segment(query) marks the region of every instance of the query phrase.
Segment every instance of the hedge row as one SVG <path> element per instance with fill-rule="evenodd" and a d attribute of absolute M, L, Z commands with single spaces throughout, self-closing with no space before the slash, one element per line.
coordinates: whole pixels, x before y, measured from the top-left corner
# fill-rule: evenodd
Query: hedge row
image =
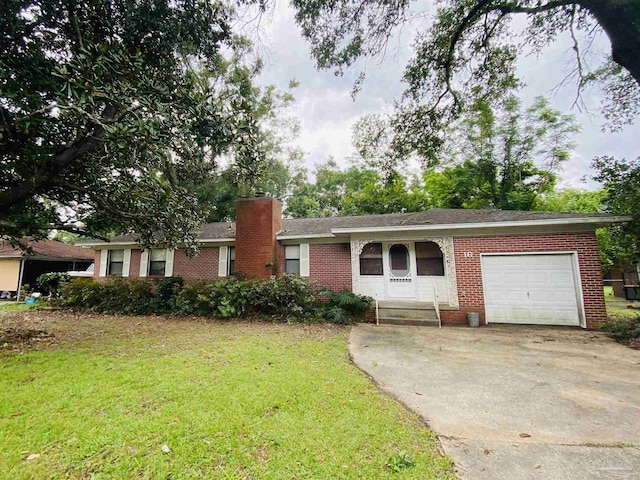
<path fill-rule="evenodd" d="M 61 286 L 60 305 L 83 311 L 130 314 L 169 313 L 181 315 L 193 315 L 220 318 L 242 318 L 250 316 L 261 316 L 303 320 L 322 320 L 334 323 L 346 323 L 361 319 L 365 311 L 371 307 L 373 300 L 368 297 L 355 294 L 349 291 L 336 292 L 326 289 L 319 289 L 297 276 L 284 275 L 277 278 L 262 280 L 247 280 L 227 279 L 215 282 L 203 280 L 185 285 L 180 277 L 165 278 L 160 281 L 117 279 L 101 282 L 79 278 Z"/>

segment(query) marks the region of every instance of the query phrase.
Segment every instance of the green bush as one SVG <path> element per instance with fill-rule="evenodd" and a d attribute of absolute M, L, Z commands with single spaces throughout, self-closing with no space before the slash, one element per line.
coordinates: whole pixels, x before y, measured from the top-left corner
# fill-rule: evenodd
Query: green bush
<path fill-rule="evenodd" d="M 613 339 L 621 343 L 631 343 L 635 345 L 640 342 L 640 314 L 634 318 L 622 318 L 611 320 L 601 326 L 601 330 L 607 333 Z"/>
<path fill-rule="evenodd" d="M 103 313 L 142 314 L 153 313 L 171 313 L 219 318 L 240 318 L 253 315 L 285 318 L 297 320 L 320 320 L 335 323 L 344 324 L 362 317 L 363 313 L 371 306 L 372 299 L 348 291 L 336 292 L 324 289 L 318 291 L 307 281 L 295 275 L 284 275 L 278 278 L 262 280 L 240 280 L 233 278 L 216 281 L 201 280 L 185 285 L 180 277 L 165 278 L 155 284 L 148 280 L 113 279 L 105 282 L 83 279 L 76 279 L 62 287 L 62 297 L 59 304 L 81 310 Z"/>
<path fill-rule="evenodd" d="M 55 298 L 59 297 L 61 287 L 65 284 L 71 281 L 70 275 L 64 272 L 52 272 L 40 275 L 36 280 L 36 284 L 39 289 L 43 290 L 52 297 Z"/>
<path fill-rule="evenodd" d="M 356 294 L 346 289 L 339 292 L 324 288 L 318 292 L 318 301 L 314 305 L 311 313 L 330 323 L 345 324 L 355 321 L 361 320 L 365 312 L 373 306 L 373 299 L 370 297 Z"/>
<path fill-rule="evenodd" d="M 247 284 L 246 297 L 252 313 L 273 316 L 300 317 L 308 310 L 314 300 L 314 291 L 310 283 L 295 275 L 282 275 L 281 277 L 258 281 L 244 282 Z"/>
<path fill-rule="evenodd" d="M 156 287 L 158 295 L 157 304 L 155 310 L 159 312 L 171 312 L 176 311 L 176 306 L 177 298 L 184 285 L 184 280 L 180 277 L 166 277 L 157 282 Z"/>
<path fill-rule="evenodd" d="M 82 310 L 101 313 L 146 314 L 152 312 L 157 302 L 157 296 L 154 291 L 154 285 L 148 281 L 120 279 L 116 279 L 105 282 L 97 282 L 85 279 L 75 279 L 61 288 L 62 297 L 60 305 L 76 308 Z"/>
<path fill-rule="evenodd" d="M 234 279 L 227 279 L 219 281 L 212 281 L 200 280 L 184 286 L 176 298 L 176 313 L 184 315 L 194 315 L 227 318 L 244 316 L 247 310 L 246 291 L 245 284 L 250 282 L 240 282 Z"/>

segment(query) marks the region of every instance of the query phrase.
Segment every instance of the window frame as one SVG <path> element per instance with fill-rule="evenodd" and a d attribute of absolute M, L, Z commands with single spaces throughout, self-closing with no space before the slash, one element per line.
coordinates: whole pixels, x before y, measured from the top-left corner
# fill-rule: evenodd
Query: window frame
<path fill-rule="evenodd" d="M 226 276 L 233 276 L 235 272 L 235 246 L 228 246 L 227 249 L 227 259 L 226 272 Z"/>
<path fill-rule="evenodd" d="M 444 254 L 441 247 L 435 242 L 426 240 L 421 242 L 415 242 L 416 270 L 417 276 L 424 277 L 439 277 L 441 278 L 446 277 L 446 265 L 445 261 Z M 440 255 L 439 257 L 423 257 L 419 256 L 418 250 L 418 244 L 432 244 L 436 246 L 439 251 Z M 421 260 L 430 260 L 432 261 L 439 260 L 438 269 L 443 273 L 439 274 L 428 273 L 424 273 L 423 274 L 424 270 L 420 271 L 425 267 L 421 264 Z"/>
<path fill-rule="evenodd" d="M 166 273 L 167 255 L 167 249 L 149 249 L 148 254 L 147 276 L 152 277 L 164 277 Z M 152 273 L 152 264 L 163 263 L 162 273 Z M 164 254 L 164 260 L 153 260 L 153 251 L 162 251 Z"/>
<path fill-rule="evenodd" d="M 124 265 L 125 249 L 114 249 L 112 250 L 108 250 L 107 269 L 107 276 L 117 276 L 122 277 L 123 275 Z M 113 261 L 113 252 L 122 252 L 122 261 Z M 120 265 L 120 273 L 112 273 L 112 265 Z"/>
<path fill-rule="evenodd" d="M 301 248 L 300 244 L 296 244 L 292 245 L 284 245 L 284 272 L 287 274 L 296 275 L 300 276 L 301 270 Z M 297 257 L 288 257 L 288 251 L 293 251 L 293 248 L 297 248 Z M 289 265 L 297 265 L 297 271 L 290 271 Z"/>
<path fill-rule="evenodd" d="M 360 276 L 384 276 L 383 248 L 382 242 L 370 242 L 363 246 L 362 250 L 359 256 L 359 272 Z M 369 245 L 379 245 L 380 250 L 379 257 L 367 258 L 366 256 L 364 259 L 368 261 L 374 260 L 376 264 L 379 263 L 379 273 L 363 273 L 363 261 L 362 263 L 363 258 L 362 256 Z M 374 262 L 365 262 L 371 264 Z"/>

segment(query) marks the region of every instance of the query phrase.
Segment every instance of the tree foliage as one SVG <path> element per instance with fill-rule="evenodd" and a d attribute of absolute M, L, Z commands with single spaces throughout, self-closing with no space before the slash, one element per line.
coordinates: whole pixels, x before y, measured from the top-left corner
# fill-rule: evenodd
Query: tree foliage
<path fill-rule="evenodd" d="M 229 156 L 227 165 L 214 172 L 207 178 L 189 188 L 195 191 L 198 199 L 205 209 L 207 222 L 230 221 L 235 218 L 237 198 L 253 196 L 257 191 L 274 198 L 284 199 L 290 195 L 295 186 L 306 180 L 306 171 L 302 166 L 304 154 L 297 144 L 300 128 L 298 119 L 290 114 L 288 110 L 294 100 L 291 90 L 297 86 L 297 82 L 291 82 L 289 92 L 282 92 L 271 86 L 258 90 L 259 94 L 251 105 L 253 118 L 259 127 L 255 144 L 255 148 L 260 152 L 260 157 L 247 162 L 244 157 Z"/>
<path fill-rule="evenodd" d="M 604 184 L 604 205 L 607 212 L 615 214 L 633 216 L 633 221 L 610 229 L 609 238 L 602 241 L 603 247 L 611 252 L 610 256 L 617 259 L 618 266 L 629 267 L 640 260 L 640 157 L 630 161 L 616 159 L 609 156 L 603 156 L 595 159 L 592 165 L 595 171 L 594 179 Z"/>
<path fill-rule="evenodd" d="M 516 74 L 516 62 L 519 56 L 540 53 L 561 35 L 568 36 L 573 44 L 576 64 L 566 80 L 576 81 L 579 94 L 586 85 L 595 84 L 602 86 L 608 99 L 604 106 L 612 128 L 632 122 L 640 107 L 640 4 L 635 0 L 442 0 L 433 18 L 407 0 L 356 0 L 322 1 L 294 0 L 293 4 L 297 10 L 296 19 L 311 46 L 311 52 L 319 68 L 336 70 L 340 74 L 362 57 L 374 57 L 386 54 L 387 43 L 396 30 L 410 22 L 419 29 L 413 46 L 414 54 L 404 71 L 404 80 L 408 86 L 394 123 L 401 140 L 393 142 L 400 155 L 418 154 L 424 161 L 433 161 L 442 146 L 446 127 L 476 100 L 493 101 L 503 98 L 506 93 L 522 84 Z M 611 55 L 599 64 L 586 60 L 588 49 L 595 37 L 604 31 L 611 43 Z M 516 16 L 525 22 L 516 29 L 512 22 Z M 361 88 L 361 76 L 355 88 Z"/>
<path fill-rule="evenodd" d="M 195 196 L 182 185 L 208 177 L 214 167 L 216 158 L 230 152 L 248 166 L 257 159 L 258 128 L 253 117 L 257 92 L 251 83 L 261 65 L 249 58 L 250 44 L 232 33 L 233 11 L 223 3 L 200 0 L 109 1 L 8 0 L 0 12 L 0 175 L 0 232 L 15 241 L 25 235 L 42 238 L 51 229 L 96 236 L 123 232 L 134 233 L 146 244 L 161 242 L 172 245 L 182 240 L 193 245 L 193 232 L 202 219 L 202 210 Z"/>
<path fill-rule="evenodd" d="M 371 167 L 352 166 L 342 171 L 332 158 L 318 166 L 315 172 L 315 183 L 305 182 L 298 184 L 286 202 L 285 214 L 294 218 L 305 217 L 319 217 L 392 213 L 421 210 L 428 207 L 421 201 L 422 193 L 409 191 L 405 178 L 396 172 L 385 172 L 385 176 Z"/>

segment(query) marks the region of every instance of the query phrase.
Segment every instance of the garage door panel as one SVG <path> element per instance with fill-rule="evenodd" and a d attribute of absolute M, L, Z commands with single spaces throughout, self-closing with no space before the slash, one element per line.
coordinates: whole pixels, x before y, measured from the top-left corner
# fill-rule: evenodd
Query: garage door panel
<path fill-rule="evenodd" d="M 562 325 L 579 325 L 580 321 L 572 254 L 524 254 L 520 255 L 491 255 L 481 256 L 486 316 L 489 323 L 508 323 Z"/>

